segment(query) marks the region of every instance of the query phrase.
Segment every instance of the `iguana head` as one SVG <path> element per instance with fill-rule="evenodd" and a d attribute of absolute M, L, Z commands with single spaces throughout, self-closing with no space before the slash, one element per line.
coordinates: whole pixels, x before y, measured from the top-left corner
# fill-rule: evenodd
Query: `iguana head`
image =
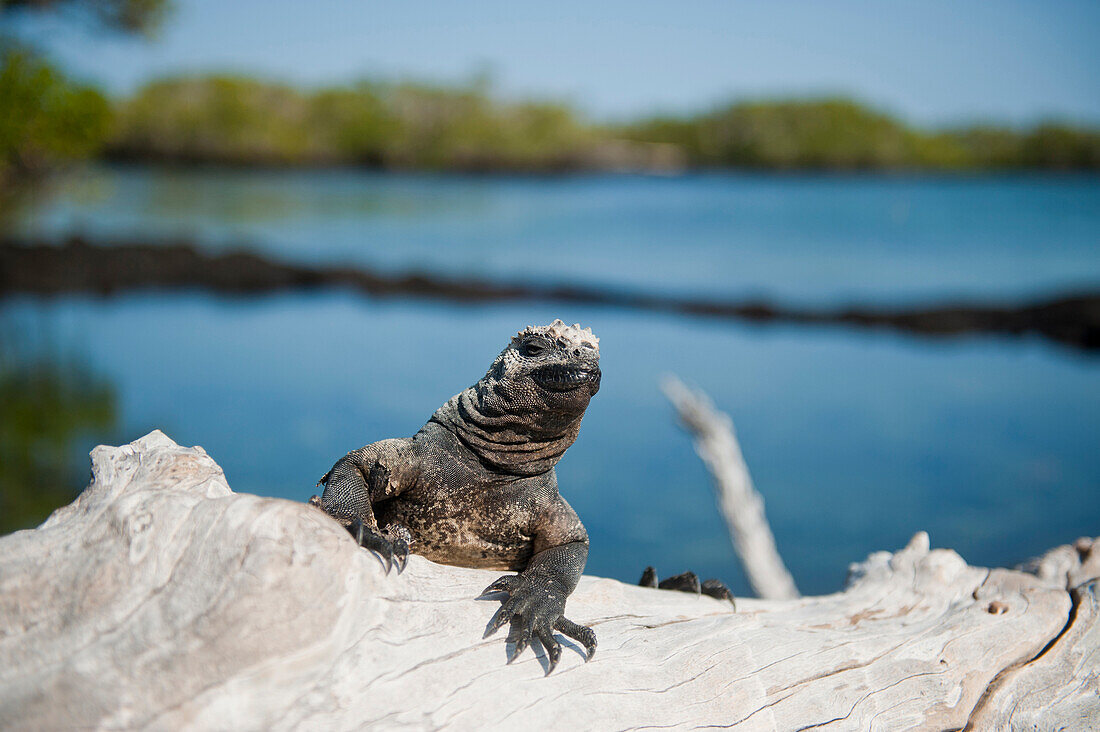
<path fill-rule="evenodd" d="M 581 329 L 579 324 L 569 326 L 559 319 L 546 326 L 530 326 L 517 333 L 497 358 L 477 387 L 483 405 L 503 413 L 531 415 L 533 422 L 545 415 L 548 422 L 556 422 L 558 417 L 574 418 L 583 414 L 591 398 L 599 390 L 601 375 L 599 364 L 599 339 L 593 335 L 590 328 Z"/>
<path fill-rule="evenodd" d="M 601 377 L 598 340 L 590 330 L 556 320 L 549 325 L 528 327 L 516 334 L 494 361 L 485 376 L 473 386 L 457 395 L 436 413 L 433 419 L 454 429 L 462 441 L 485 462 L 499 469 L 521 474 L 535 474 L 550 469 L 577 437 L 581 420 L 590 400 L 598 391 Z"/>

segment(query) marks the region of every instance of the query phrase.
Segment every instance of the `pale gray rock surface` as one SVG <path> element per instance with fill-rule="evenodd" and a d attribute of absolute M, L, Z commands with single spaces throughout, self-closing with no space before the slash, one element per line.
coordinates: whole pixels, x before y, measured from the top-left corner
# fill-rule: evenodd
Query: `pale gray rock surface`
<path fill-rule="evenodd" d="M 779 601 L 739 599 L 736 615 L 721 601 L 585 576 L 568 603 L 569 616 L 596 629 L 601 646 L 590 664 L 569 640 L 557 671 L 544 678 L 545 658 L 529 651 L 508 667 L 502 634 L 483 641 L 482 631 L 499 603 L 474 599 L 500 572 L 451 568 L 413 556 L 404 575 L 389 574 L 336 523 L 311 505 L 232 493 L 219 466 L 200 448 L 183 448 L 157 431 L 125 447 L 99 447 L 92 453 L 94 481 L 74 503 L 55 512 L 40 528 L 0 538 L 0 729 L 82 728 L 224 729 L 353 728 L 557 729 L 720 726 L 746 730 L 845 729 L 1083 729 L 1100 727 L 1100 633 L 1094 583 L 1100 550 L 1089 540 L 1055 550 L 1025 571 L 972 568 L 951 550 L 930 550 L 923 532 L 896 554 L 880 553 L 853 567 L 852 582 L 842 594 Z"/>

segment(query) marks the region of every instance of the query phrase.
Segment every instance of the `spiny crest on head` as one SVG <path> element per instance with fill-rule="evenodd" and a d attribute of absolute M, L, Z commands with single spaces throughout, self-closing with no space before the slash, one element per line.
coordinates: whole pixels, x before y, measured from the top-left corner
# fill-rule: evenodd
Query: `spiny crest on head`
<path fill-rule="evenodd" d="M 556 340 L 561 341 L 566 345 L 575 346 L 582 346 L 587 345 L 599 352 L 599 338 L 594 336 L 590 327 L 582 328 L 578 322 L 571 326 L 556 318 L 551 324 L 543 326 L 529 326 L 517 333 L 513 340 L 513 345 L 518 345 L 525 336 L 537 334 Z"/>

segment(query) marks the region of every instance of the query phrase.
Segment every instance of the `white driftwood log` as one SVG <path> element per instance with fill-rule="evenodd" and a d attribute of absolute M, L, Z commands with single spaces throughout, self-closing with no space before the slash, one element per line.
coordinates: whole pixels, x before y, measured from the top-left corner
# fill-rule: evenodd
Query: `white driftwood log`
<path fill-rule="evenodd" d="M 508 667 L 503 633 L 483 641 L 482 631 L 498 603 L 472 599 L 499 573 L 441 566 L 413 556 L 404 575 L 385 575 L 377 561 L 320 511 L 305 504 L 231 492 L 219 467 L 201 448 L 183 448 L 157 431 L 125 447 L 95 449 L 93 484 L 39 528 L 0 538 L 0 728 L 322 729 L 378 728 L 541 729 L 725 726 L 740 729 L 909 729 L 1098 727 L 1097 598 L 1085 584 L 1096 575 L 1100 543 L 1056 550 L 1043 561 L 1043 579 L 1018 571 L 969 567 L 954 551 L 930 549 L 923 533 L 897 554 L 880 553 L 853 567 L 855 577 L 844 593 L 786 601 L 744 600 L 735 615 L 725 602 L 585 576 L 567 605 L 570 617 L 595 627 L 601 646 L 588 664 L 575 646 L 567 647 L 557 671 L 544 678 L 544 659 L 530 651 Z"/>
<path fill-rule="evenodd" d="M 763 498 L 755 488 L 733 429 L 732 421 L 729 416 L 715 409 L 704 392 L 690 389 L 674 376 L 669 376 L 662 382 L 662 390 L 673 405 L 684 427 L 692 434 L 696 451 L 711 474 L 719 509 L 727 525 L 734 548 L 751 586 L 758 596 L 765 599 L 794 599 L 799 597 L 799 592 L 777 549 L 774 537 L 765 516 Z"/>

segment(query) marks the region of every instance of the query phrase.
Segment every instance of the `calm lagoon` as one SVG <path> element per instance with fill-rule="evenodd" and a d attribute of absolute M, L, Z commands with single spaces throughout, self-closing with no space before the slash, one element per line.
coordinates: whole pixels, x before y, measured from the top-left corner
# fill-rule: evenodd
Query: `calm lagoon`
<path fill-rule="evenodd" d="M 917 530 L 929 530 L 934 546 L 952 547 L 974 564 L 1007 565 L 1080 535 L 1100 533 L 1100 358 L 1028 338 L 922 339 L 880 331 L 752 325 L 594 307 L 529 304 L 470 306 L 403 300 L 380 301 L 333 292 L 234 299 L 195 293 L 131 294 L 114 298 L 11 298 L 0 302 L 0 318 L 29 352 L 48 350 L 80 361 L 115 386 L 120 417 L 114 434 L 86 436 L 80 451 L 100 441 L 129 441 L 157 426 L 182 444 L 202 444 L 223 467 L 234 490 L 307 500 L 318 477 L 343 453 L 376 439 L 413 434 L 443 400 L 477 379 L 517 328 L 557 317 L 591 326 L 601 338 L 603 387 L 589 409 L 579 440 L 558 467 L 561 488 L 587 525 L 593 542 L 587 572 L 635 581 L 647 563 L 666 576 L 690 568 L 748 592 L 713 501 L 707 475 L 657 388 L 661 375 L 671 372 L 704 389 L 732 416 L 782 553 L 804 593 L 839 590 L 849 564 L 876 550 L 899 548 Z M 24 234 L 51 236 L 79 232 L 93 239 L 192 240 L 213 250 L 249 246 L 281 259 L 547 282 L 574 282 L 649 291 L 820 304 L 925 302 L 946 298 L 1015 300 L 1100 284 L 1100 177 L 925 178 L 744 176 L 527 178 L 402 176 L 347 172 L 235 173 L 102 167 L 76 177 L 19 221 Z"/>

